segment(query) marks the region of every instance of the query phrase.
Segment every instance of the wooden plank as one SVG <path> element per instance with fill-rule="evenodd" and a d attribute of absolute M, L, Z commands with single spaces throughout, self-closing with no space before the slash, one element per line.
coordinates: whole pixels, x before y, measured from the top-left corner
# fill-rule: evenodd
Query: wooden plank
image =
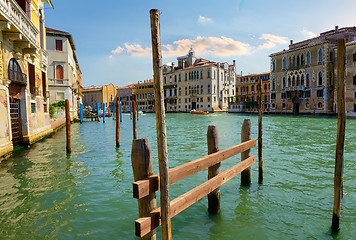
<path fill-rule="evenodd" d="M 170 180 L 169 183 L 172 184 L 178 181 L 194 174 L 209 167 L 221 162 L 235 155 L 245 151 L 251 148 L 256 146 L 256 139 L 253 139 L 240 144 L 239 144 L 218 152 L 210 154 L 199 159 L 187 163 L 171 169 L 169 171 Z M 159 190 L 159 178 L 157 174 L 146 179 L 134 182 L 133 185 L 133 197 L 138 199 L 146 196 L 155 191 Z"/>
<path fill-rule="evenodd" d="M 207 181 L 193 189 L 180 196 L 175 199 L 170 203 L 171 217 L 173 217 L 181 212 L 220 186 L 225 183 L 244 170 L 248 168 L 255 163 L 255 156 L 252 156 L 239 163 L 220 174 Z M 135 230 L 136 236 L 140 237 L 144 236 L 160 225 L 160 207 L 159 209 L 154 210 L 147 216 L 140 218 L 135 221 Z"/>

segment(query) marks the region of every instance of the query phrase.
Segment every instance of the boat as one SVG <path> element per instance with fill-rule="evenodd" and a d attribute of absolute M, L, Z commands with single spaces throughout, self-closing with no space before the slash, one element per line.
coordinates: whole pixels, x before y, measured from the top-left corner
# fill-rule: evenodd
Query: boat
<path fill-rule="evenodd" d="M 143 115 L 143 111 L 140 110 L 138 113 L 140 116 Z"/>
<path fill-rule="evenodd" d="M 210 113 L 208 111 L 198 110 L 197 110 L 194 109 L 190 111 L 191 114 L 202 115 L 206 115 Z"/>

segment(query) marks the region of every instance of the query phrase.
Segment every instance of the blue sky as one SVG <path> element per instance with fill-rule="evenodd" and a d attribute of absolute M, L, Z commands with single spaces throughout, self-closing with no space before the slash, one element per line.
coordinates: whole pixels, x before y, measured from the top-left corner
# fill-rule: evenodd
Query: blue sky
<path fill-rule="evenodd" d="M 356 26 L 355 1 L 345 0 L 333 1 L 329 0 L 319 1 L 302 0 L 296 1 L 274 0 L 182 0 L 178 1 L 148 0 L 110 0 L 102 1 L 80 0 L 52 0 L 55 9 L 45 9 L 46 26 L 52 28 L 69 32 L 73 35 L 77 50 L 76 51 L 83 74 L 83 86 L 113 84 L 120 87 L 143 80 L 152 78 L 152 58 L 150 52 L 151 43 L 149 10 L 153 8 L 159 9 L 161 13 L 161 35 L 163 55 L 163 63 L 176 62 L 176 57 L 186 54 L 192 45 L 198 57 L 202 57 L 214 61 L 231 63 L 235 58 L 239 74 L 257 73 L 269 71 L 269 54 L 288 48 L 290 39 L 301 41 L 325 31 L 333 29 L 337 25 L 341 27 Z"/>

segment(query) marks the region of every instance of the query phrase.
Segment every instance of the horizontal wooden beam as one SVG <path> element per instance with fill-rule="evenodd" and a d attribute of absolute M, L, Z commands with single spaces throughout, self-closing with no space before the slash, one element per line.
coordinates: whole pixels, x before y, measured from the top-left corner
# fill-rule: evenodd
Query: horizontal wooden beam
<path fill-rule="evenodd" d="M 171 217 L 173 217 L 201 199 L 208 194 L 235 176 L 255 163 L 255 156 L 252 156 L 232 167 L 191 190 L 171 201 L 170 206 L 170 211 Z M 156 228 L 161 224 L 160 219 L 160 207 L 150 212 L 149 216 L 140 218 L 135 221 L 135 232 L 136 236 L 140 237 L 144 236 Z"/>
<path fill-rule="evenodd" d="M 256 146 L 256 139 L 253 139 L 226 149 L 203 157 L 199 159 L 192 161 L 169 170 L 169 183 L 172 184 L 180 180 L 190 176 L 198 172 L 207 168 L 223 161 L 235 155 L 245 151 L 251 148 Z M 134 182 L 133 185 L 133 197 L 139 199 L 149 195 L 149 194 L 159 190 L 159 178 L 158 174 L 153 175 L 146 179 Z"/>

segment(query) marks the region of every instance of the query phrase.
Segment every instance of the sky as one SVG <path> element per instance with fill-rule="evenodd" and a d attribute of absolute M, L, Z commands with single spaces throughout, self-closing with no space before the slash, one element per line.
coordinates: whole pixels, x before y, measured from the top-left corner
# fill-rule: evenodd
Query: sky
<path fill-rule="evenodd" d="M 318 1 L 302 0 L 296 1 L 274 0 L 188 0 L 173 1 L 153 0 L 108 0 L 104 1 L 84 0 L 52 0 L 54 10 L 46 4 L 45 15 L 45 26 L 72 33 L 76 47 L 76 52 L 82 73 L 82 86 L 99 86 L 111 83 L 120 87 L 152 78 L 153 72 L 151 50 L 151 38 L 149 9 L 160 9 L 160 20 L 163 64 L 174 62 L 177 66 L 177 57 L 186 55 L 191 46 L 195 51 L 195 55 L 216 62 L 226 62 L 230 64 L 236 59 L 237 73 L 242 74 L 269 72 L 270 68 L 269 54 L 287 49 L 291 39 L 295 42 L 301 41 L 318 35 L 323 32 L 339 27 L 350 27 L 356 25 L 356 1 L 346 0 L 328 0 Z"/>

